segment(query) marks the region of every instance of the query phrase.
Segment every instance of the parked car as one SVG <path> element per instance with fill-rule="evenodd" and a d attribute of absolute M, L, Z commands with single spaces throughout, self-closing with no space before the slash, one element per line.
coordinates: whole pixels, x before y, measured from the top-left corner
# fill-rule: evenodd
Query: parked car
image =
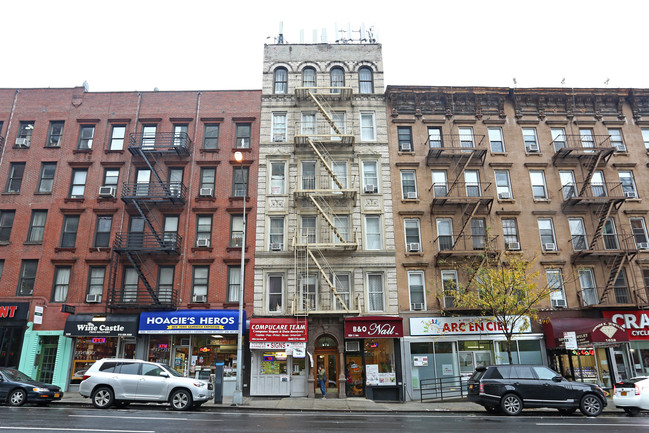
<path fill-rule="evenodd" d="M 183 377 L 173 369 L 163 364 L 132 359 L 106 359 L 98 360 L 86 371 L 79 387 L 80 394 L 86 398 L 90 397 L 94 407 L 102 409 L 109 408 L 114 404 L 118 406 L 123 406 L 133 402 L 148 402 L 169 403 L 174 410 L 186 410 L 197 407 L 214 397 L 212 384 L 207 381 Z"/>
<path fill-rule="evenodd" d="M 614 388 L 613 399 L 615 406 L 623 409 L 628 414 L 633 416 L 638 414 L 642 410 L 649 410 L 649 376 L 637 376 L 615 384 Z"/>
<path fill-rule="evenodd" d="M 16 369 L 10 368 L 0 367 L 0 402 L 5 402 L 10 405 L 15 406 L 21 406 L 27 402 L 45 405 L 55 400 L 59 400 L 63 397 L 63 393 L 60 387 L 54 385 L 32 380 L 30 377 Z"/>
<path fill-rule="evenodd" d="M 490 366 L 478 367 L 468 382 L 468 399 L 483 406 L 490 412 L 496 412 L 501 411 L 508 415 L 517 415 L 525 408 L 535 408 L 544 407 L 557 408 L 563 414 L 570 414 L 579 409 L 586 416 L 598 416 L 607 404 L 606 398 L 602 388 L 596 385 L 579 382 L 571 382 L 549 368 L 541 365 L 496 365 Z"/>

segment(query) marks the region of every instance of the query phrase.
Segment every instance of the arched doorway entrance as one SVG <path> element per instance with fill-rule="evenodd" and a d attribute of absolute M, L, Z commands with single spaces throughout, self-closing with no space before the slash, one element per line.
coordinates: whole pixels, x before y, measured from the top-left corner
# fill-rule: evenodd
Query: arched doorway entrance
<path fill-rule="evenodd" d="M 325 369 L 327 377 L 327 385 L 326 389 L 327 395 L 333 397 L 338 395 L 338 377 L 339 355 L 337 341 L 330 335 L 323 335 L 316 340 L 315 351 L 316 364 L 313 373 L 315 381 L 315 397 L 322 396 L 321 390 L 317 381 L 317 372 L 321 366 Z"/>

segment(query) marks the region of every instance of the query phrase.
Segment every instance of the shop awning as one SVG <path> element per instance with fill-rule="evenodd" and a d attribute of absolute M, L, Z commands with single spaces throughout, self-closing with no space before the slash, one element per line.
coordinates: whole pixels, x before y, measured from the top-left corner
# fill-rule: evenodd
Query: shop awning
<path fill-rule="evenodd" d="M 624 329 L 615 323 L 607 319 L 585 318 L 557 318 L 549 320 L 543 324 L 543 329 L 546 339 L 546 348 L 565 348 L 564 337 L 564 332 L 575 332 L 577 337 L 577 342 L 579 347 L 616 345 L 620 343 L 629 341 L 628 336 Z"/>
<path fill-rule="evenodd" d="M 139 315 L 135 314 L 113 314 L 103 315 L 81 314 L 73 314 L 68 317 L 65 324 L 64 335 L 69 336 L 100 336 L 104 337 L 117 336 L 135 336 L 138 332 Z"/>

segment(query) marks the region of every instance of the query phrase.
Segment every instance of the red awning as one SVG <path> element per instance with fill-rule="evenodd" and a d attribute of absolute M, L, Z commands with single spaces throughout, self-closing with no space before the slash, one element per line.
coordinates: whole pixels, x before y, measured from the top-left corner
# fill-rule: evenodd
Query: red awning
<path fill-rule="evenodd" d="M 628 342 L 628 335 L 622 327 L 607 319 L 581 318 L 557 318 L 548 320 L 543 325 L 547 348 L 565 348 L 564 339 L 564 332 L 576 332 L 578 347 L 616 345 L 623 342 Z"/>

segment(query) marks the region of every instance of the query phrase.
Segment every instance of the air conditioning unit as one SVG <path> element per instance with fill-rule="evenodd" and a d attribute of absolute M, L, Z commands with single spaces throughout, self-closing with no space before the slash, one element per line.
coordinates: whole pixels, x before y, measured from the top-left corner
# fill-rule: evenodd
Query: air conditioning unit
<path fill-rule="evenodd" d="M 201 238 L 196 240 L 196 246 L 199 247 L 209 247 L 210 245 L 210 239 L 205 238 Z"/>
<path fill-rule="evenodd" d="M 508 242 L 506 246 L 507 246 L 507 250 L 520 250 L 520 242 Z"/>
<path fill-rule="evenodd" d="M 563 299 L 553 299 L 552 302 L 552 306 L 555 308 L 565 308 L 567 305 L 565 300 Z"/>
<path fill-rule="evenodd" d="M 116 187 L 112 186 L 101 186 L 99 189 L 99 196 L 102 197 L 107 197 L 114 198 L 116 194 Z"/>
<path fill-rule="evenodd" d="M 86 303 L 100 303 L 102 299 L 102 295 L 100 294 L 87 294 L 86 297 Z"/>
<path fill-rule="evenodd" d="M 15 145 L 17 147 L 29 147 L 30 145 L 30 139 L 28 138 L 16 138 Z"/>
<path fill-rule="evenodd" d="M 501 199 L 510 199 L 511 197 L 511 196 L 510 192 L 502 192 L 498 193 L 498 198 Z"/>
<path fill-rule="evenodd" d="M 404 152 L 412 152 L 412 147 L 411 143 L 402 143 L 401 146 L 401 151 Z"/>
<path fill-rule="evenodd" d="M 345 351 L 348 352 L 359 352 L 360 350 L 360 342 L 358 341 L 346 341 L 345 344 Z"/>
<path fill-rule="evenodd" d="M 199 195 L 205 197 L 212 197 L 213 195 L 213 188 L 207 187 L 202 187 L 204 188 L 200 188 Z"/>
<path fill-rule="evenodd" d="M 284 142 L 285 140 L 285 136 L 283 135 L 275 135 L 273 138 L 273 142 Z"/>
<path fill-rule="evenodd" d="M 625 191 L 625 197 L 628 198 L 636 198 L 636 192 L 634 191 Z"/>
<path fill-rule="evenodd" d="M 197 303 L 203 303 L 207 302 L 207 295 L 194 295 L 192 298 L 192 302 Z"/>
<path fill-rule="evenodd" d="M 411 252 L 419 252 L 420 250 L 420 244 L 418 243 L 408 243 L 408 251 Z"/>
<path fill-rule="evenodd" d="M 282 249 L 282 244 L 280 243 L 271 243 L 270 246 L 270 250 L 273 251 L 281 251 Z"/>
<path fill-rule="evenodd" d="M 417 192 L 407 192 L 407 199 L 417 199 Z"/>
<path fill-rule="evenodd" d="M 374 185 L 368 184 L 369 185 L 365 185 L 364 189 L 364 193 L 374 193 L 376 192 L 376 188 Z"/>
<path fill-rule="evenodd" d="M 539 152 L 539 147 L 538 143 L 531 143 L 527 145 L 527 152 Z"/>
<path fill-rule="evenodd" d="M 620 143 L 615 143 L 617 144 L 613 144 L 613 148 L 614 148 L 616 152 L 626 152 L 626 148 L 625 148 L 624 144 Z"/>
<path fill-rule="evenodd" d="M 639 242 L 641 243 L 637 243 L 637 248 L 641 250 L 645 250 L 649 249 L 649 242 Z"/>
<path fill-rule="evenodd" d="M 416 311 L 422 311 L 424 308 L 424 304 L 422 303 L 411 303 L 411 310 Z"/>
<path fill-rule="evenodd" d="M 547 251 L 556 251 L 556 244 L 554 243 L 545 243 L 544 246 L 544 250 Z"/>

